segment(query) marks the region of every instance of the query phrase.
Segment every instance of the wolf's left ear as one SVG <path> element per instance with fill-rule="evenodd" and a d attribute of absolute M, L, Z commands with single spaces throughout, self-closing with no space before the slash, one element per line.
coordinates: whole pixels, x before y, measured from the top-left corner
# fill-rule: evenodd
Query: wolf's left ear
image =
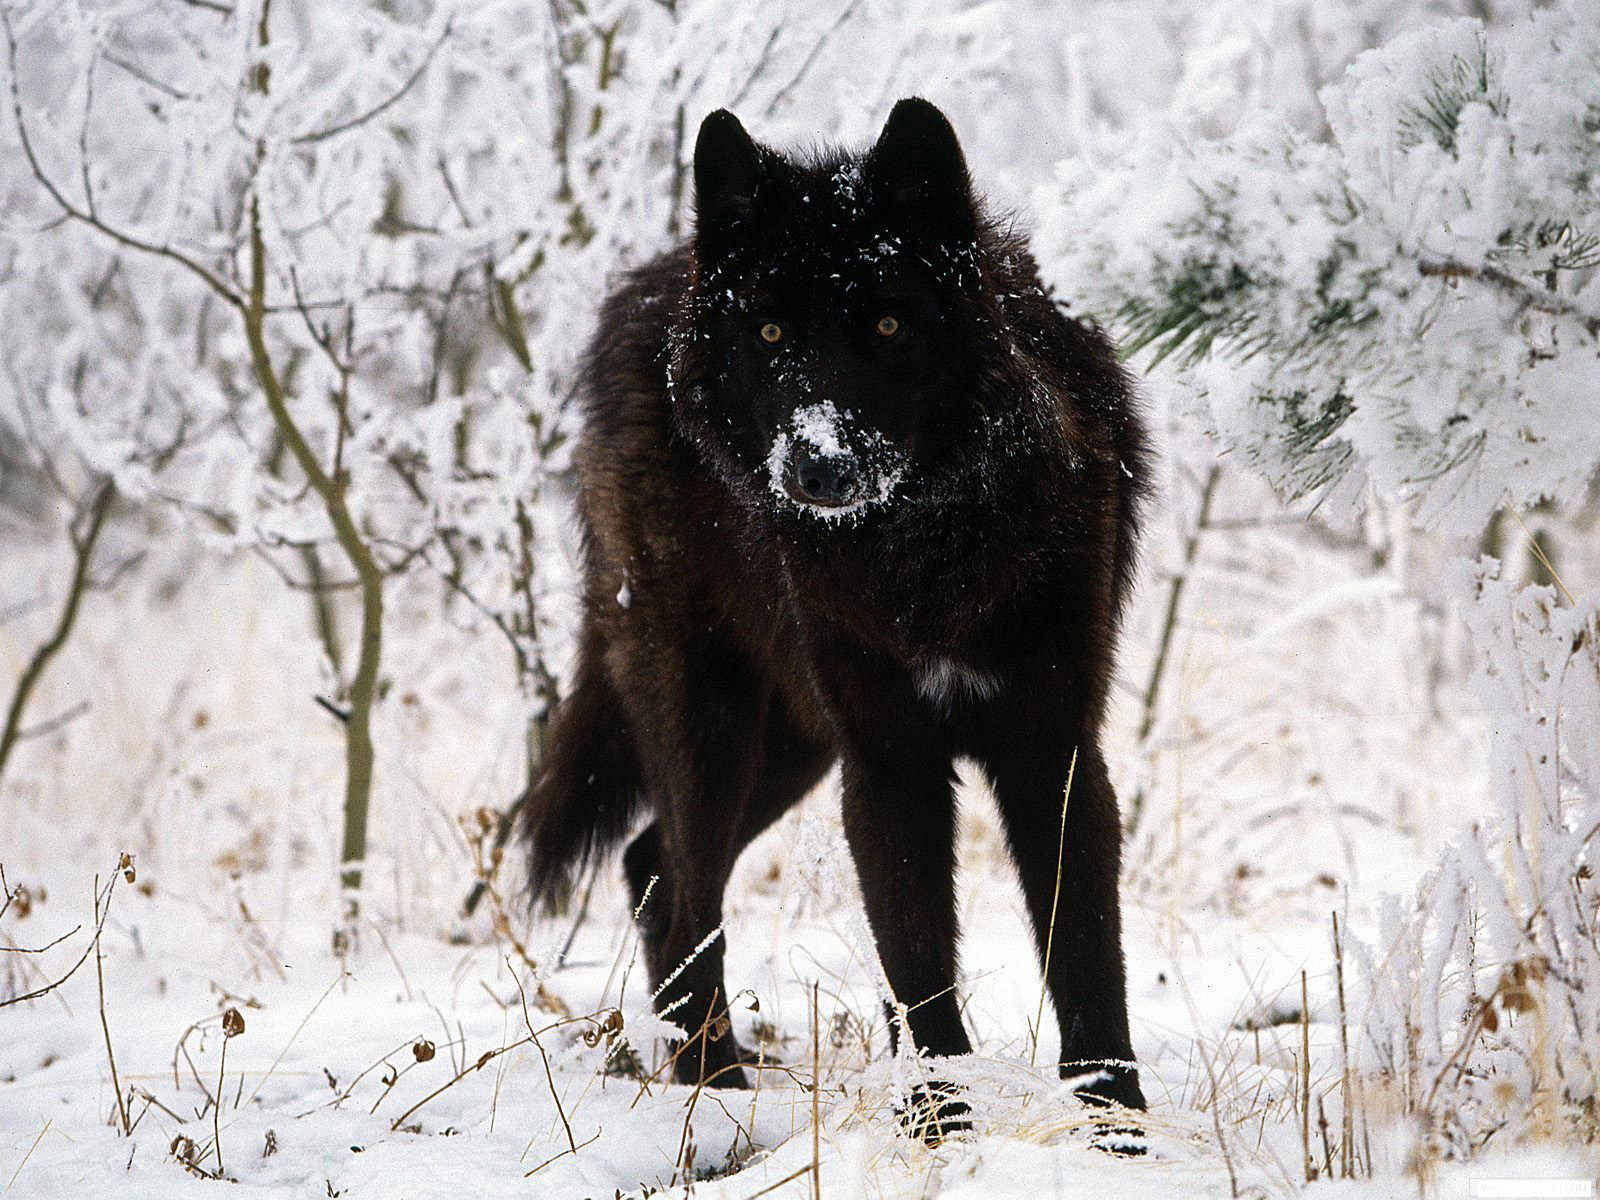
<path fill-rule="evenodd" d="M 877 186 L 874 191 L 897 210 L 926 219 L 935 234 L 950 245 L 964 245 L 976 239 L 976 213 L 964 156 L 951 124 L 937 107 L 922 98 L 907 98 L 897 102 L 868 158 L 868 174 Z"/>
<path fill-rule="evenodd" d="M 694 154 L 695 199 L 697 216 L 703 230 L 707 224 L 734 224 L 752 214 L 762 175 L 760 152 L 738 119 L 729 111 L 720 108 L 705 117 L 698 134 Z"/>

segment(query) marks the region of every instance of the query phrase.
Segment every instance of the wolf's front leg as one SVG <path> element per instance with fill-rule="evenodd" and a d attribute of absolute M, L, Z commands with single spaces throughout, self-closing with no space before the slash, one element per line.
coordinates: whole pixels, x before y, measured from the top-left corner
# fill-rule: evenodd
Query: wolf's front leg
<path fill-rule="evenodd" d="M 971 1046 L 962 1022 L 956 989 L 958 929 L 954 901 L 954 830 L 953 775 L 949 758 L 865 754 L 847 752 L 843 767 L 843 813 L 845 830 L 858 873 L 866 911 L 889 987 L 917 1048 L 933 1056 L 969 1054 Z M 966 1125 L 967 1107 L 947 1084 L 934 1079 L 916 1093 L 902 1117 L 907 1131 L 932 1143 Z M 898 1014 L 891 1014 L 891 1039 L 898 1039 Z"/>
<path fill-rule="evenodd" d="M 1048 954 L 1045 973 L 1061 1031 L 1060 1075 L 1096 1077 L 1078 1090 L 1088 1100 L 1109 1100 L 1137 1110 L 1146 1107 L 1133 1060 L 1128 1020 L 1119 909 L 1120 827 L 1116 798 L 1097 748 L 1086 744 L 1073 762 L 1073 747 L 1053 738 L 1019 741 L 989 764 L 1011 852 L 1019 868 L 1041 960 Z"/>

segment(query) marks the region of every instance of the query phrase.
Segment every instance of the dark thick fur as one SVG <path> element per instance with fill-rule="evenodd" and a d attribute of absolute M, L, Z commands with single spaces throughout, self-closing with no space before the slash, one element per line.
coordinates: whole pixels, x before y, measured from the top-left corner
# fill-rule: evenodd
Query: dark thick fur
<path fill-rule="evenodd" d="M 1047 980 L 1060 1025 L 1063 1075 L 1094 1075 L 1083 1094 L 1143 1108 L 1129 1039 L 1118 908 L 1119 816 L 1099 742 L 1150 455 L 1128 382 L 1103 334 L 1063 315 L 1045 292 L 1023 241 L 975 200 L 954 132 L 933 105 L 904 100 L 868 152 L 792 157 L 755 144 L 728 112 L 707 117 L 696 147 L 697 228 L 692 239 L 633 273 L 606 301 L 587 367 L 579 497 L 586 538 L 586 606 L 575 680 L 555 716 L 549 760 L 524 809 L 535 898 L 559 894 L 576 864 L 617 842 L 646 814 L 623 859 L 636 905 L 656 878 L 639 918 L 653 982 L 667 979 L 721 923 L 723 890 L 739 852 L 843 759 L 843 821 L 883 967 L 918 1047 L 937 1056 L 970 1052 L 957 998 L 953 760 L 971 757 L 991 780 L 1042 953 L 1054 927 Z M 723 942 L 715 938 L 664 988 L 657 1005 L 690 1033 L 675 1066 L 679 1080 L 743 1085 L 742 1052 L 727 1029 Z M 1070 769 L 1072 778 L 1057 908 L 1059 822 Z"/>

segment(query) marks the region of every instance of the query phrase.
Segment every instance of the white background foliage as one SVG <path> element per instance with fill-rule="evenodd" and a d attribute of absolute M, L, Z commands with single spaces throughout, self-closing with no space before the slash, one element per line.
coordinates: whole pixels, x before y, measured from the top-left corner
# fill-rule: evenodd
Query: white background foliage
<path fill-rule="evenodd" d="M 0 782 L 0 863 L 13 901 L 0 915 L 0 1000 L 59 979 L 89 944 L 92 884 L 132 851 L 137 880 L 117 886 L 96 959 L 40 1000 L 0 1008 L 0 1184 L 23 1196 L 201 1194 L 215 1170 L 264 1195 L 685 1195 L 810 1195 L 815 1165 L 824 1195 L 1291 1195 L 1308 1188 L 1305 1156 L 1354 1196 L 1464 1187 L 1469 1174 L 1591 1176 L 1600 970 L 1589 847 L 1599 821 L 1600 631 L 1596 631 L 1597 271 L 1549 263 L 1600 232 L 1600 22 L 1592 4 L 1312 4 L 902 0 L 270 4 L 265 45 L 256 0 L 2 1 L 11 39 L 0 144 L 0 699 L 52 631 L 102 481 L 116 490 L 73 634 L 38 685 Z M 648 1067 L 660 1048 L 615 871 L 601 870 L 586 914 L 529 922 L 516 899 L 516 854 L 496 867 L 479 813 L 505 808 L 527 777 L 530 727 L 568 663 L 576 581 L 567 471 L 575 370 L 606 287 L 686 229 L 693 130 L 721 105 L 774 145 L 870 141 L 895 98 L 917 93 L 945 107 L 992 202 L 1020 212 L 1057 296 L 1125 332 L 1129 298 L 1159 299 L 1196 261 L 1249 282 L 1202 313 L 1221 331 L 1206 358 L 1178 349 L 1144 377 L 1162 478 L 1108 737 L 1128 829 L 1124 891 L 1134 1038 L 1152 1105 L 1144 1160 L 1109 1160 L 1050 1070 L 1050 1026 L 1034 1045 L 1039 982 L 1002 841 L 976 779 L 963 784 L 964 1010 L 979 1053 L 939 1069 L 971 1094 L 975 1132 L 934 1151 L 896 1135 L 892 1103 L 924 1066 L 890 1059 L 868 940 L 838 831 L 832 782 L 752 848 L 729 891 L 727 939 L 740 1035 L 793 1068 L 726 1099 L 602 1073 L 609 1042 L 579 1017 L 615 1010 Z M 233 295 L 249 293 L 252 196 L 260 210 L 268 345 L 293 416 L 386 573 L 371 842 L 358 947 L 333 959 L 344 738 L 315 697 L 346 702 L 360 616 L 348 563 L 268 412 Z M 1487 63 L 1492 86 L 1436 136 L 1425 98 L 1461 64 Z M 101 1008 L 135 1130 L 120 1134 Z M 1560 586 L 1527 588 L 1536 536 Z M 461 915 L 482 867 L 500 899 Z M 223 1010 L 247 1022 L 221 1058 Z M 1320 320 L 1342 299 L 1361 323 Z"/>

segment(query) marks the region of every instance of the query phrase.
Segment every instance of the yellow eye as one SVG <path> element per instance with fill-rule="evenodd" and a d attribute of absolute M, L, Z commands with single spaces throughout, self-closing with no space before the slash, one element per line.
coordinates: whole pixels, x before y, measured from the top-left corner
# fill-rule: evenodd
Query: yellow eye
<path fill-rule="evenodd" d="M 775 345 L 783 339 L 783 331 L 777 323 L 767 322 L 761 326 L 759 333 L 764 342 Z"/>
<path fill-rule="evenodd" d="M 883 315 L 876 324 L 876 332 L 883 337 L 892 337 L 897 333 L 900 327 L 900 323 L 897 318 L 891 315 Z"/>

